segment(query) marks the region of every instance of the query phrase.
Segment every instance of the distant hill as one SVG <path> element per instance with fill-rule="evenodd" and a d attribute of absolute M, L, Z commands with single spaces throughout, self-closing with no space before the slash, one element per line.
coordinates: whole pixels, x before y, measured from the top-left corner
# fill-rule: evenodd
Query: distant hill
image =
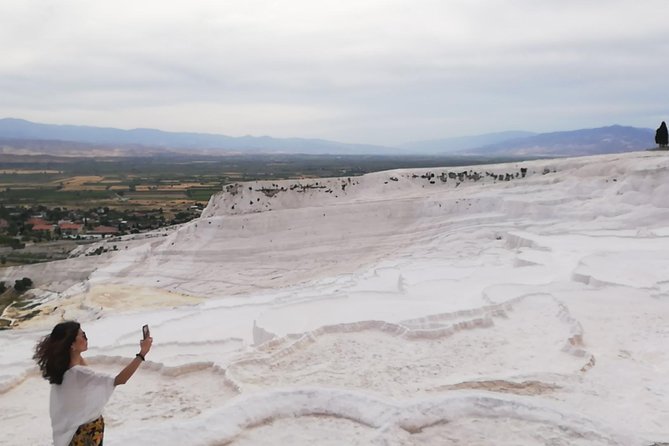
<path fill-rule="evenodd" d="M 83 126 L 40 124 L 20 119 L 6 118 L 0 120 L 0 139 L 4 140 L 5 147 L 11 141 L 49 141 L 53 143 L 41 145 L 41 150 L 46 150 L 52 146 L 58 146 L 54 141 L 68 141 L 78 143 L 87 143 L 106 147 L 133 146 L 132 154 L 137 154 L 139 147 L 154 148 L 191 153 L 222 154 L 226 152 L 263 153 L 344 154 L 398 154 L 398 149 L 389 147 L 361 144 L 350 144 L 318 139 L 257 137 L 253 136 L 234 137 L 216 134 L 169 132 L 151 129 L 141 129 L 125 130 L 110 128 Z"/>
<path fill-rule="evenodd" d="M 144 156 L 175 153 L 195 155 L 266 154 L 352 155 L 462 155 L 492 158 L 525 158 L 574 156 L 635 151 L 654 147 L 654 129 L 617 126 L 538 134 L 522 131 L 514 131 L 412 142 L 393 147 L 359 144 L 349 144 L 319 139 L 258 137 L 252 136 L 234 137 L 215 134 L 169 132 L 151 129 L 126 130 L 85 126 L 40 124 L 20 119 L 0 119 L 0 153 L 27 154 L 44 154 L 68 156 L 97 156 L 102 154 L 116 156 Z"/>
<path fill-rule="evenodd" d="M 6 138 L 0 137 L 0 155 L 27 155 L 25 156 L 45 155 L 59 157 L 122 157 L 147 156 L 177 154 L 174 152 L 160 148 L 153 148 L 136 145 L 95 144 L 91 143 L 73 141 L 53 140 L 31 139 L 22 139 Z"/>
<path fill-rule="evenodd" d="M 461 152 L 475 155 L 498 156 L 502 155 L 523 157 L 531 156 L 554 157 L 592 155 L 610 153 L 618 153 L 649 149 L 655 146 L 654 139 L 654 130 L 647 128 L 640 128 L 615 125 L 598 128 L 537 134 L 532 136 L 504 141 Z"/>
<path fill-rule="evenodd" d="M 478 148 L 489 145 L 536 135 L 536 133 L 521 131 L 507 131 L 502 132 L 477 135 L 418 141 L 401 144 L 399 147 L 403 149 L 409 149 L 413 152 L 439 154 L 443 154 L 447 152 L 460 151 Z"/>

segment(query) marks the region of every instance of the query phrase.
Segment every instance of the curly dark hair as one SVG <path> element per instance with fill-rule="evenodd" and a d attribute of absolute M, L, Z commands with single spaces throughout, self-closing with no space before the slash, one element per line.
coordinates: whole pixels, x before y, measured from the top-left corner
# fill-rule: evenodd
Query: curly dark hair
<path fill-rule="evenodd" d="M 43 377 L 53 384 L 62 384 L 64 374 L 69 368 L 71 357 L 71 346 L 79 332 L 80 326 L 79 322 L 70 321 L 57 324 L 53 329 L 50 335 L 45 336 L 36 346 L 33 358 L 38 364 Z"/>

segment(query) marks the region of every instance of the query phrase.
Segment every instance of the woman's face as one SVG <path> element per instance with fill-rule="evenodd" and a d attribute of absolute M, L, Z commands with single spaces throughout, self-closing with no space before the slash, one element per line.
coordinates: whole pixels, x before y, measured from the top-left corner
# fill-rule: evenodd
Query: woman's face
<path fill-rule="evenodd" d="M 86 334 L 83 330 L 79 329 L 79 331 L 72 345 L 72 350 L 80 353 L 86 351 L 88 347 L 88 343 Z"/>

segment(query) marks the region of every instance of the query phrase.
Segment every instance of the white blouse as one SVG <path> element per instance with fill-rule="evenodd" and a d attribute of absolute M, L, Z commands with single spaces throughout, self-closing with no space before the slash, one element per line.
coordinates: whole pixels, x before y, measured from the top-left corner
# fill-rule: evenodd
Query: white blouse
<path fill-rule="evenodd" d="M 90 422 L 101 416 L 102 410 L 109 399 L 114 389 L 115 377 L 95 372 L 86 366 L 73 366 L 65 372 L 62 384 L 52 384 L 50 396 L 50 414 L 52 425 L 54 446 L 68 446 L 80 425 Z"/>

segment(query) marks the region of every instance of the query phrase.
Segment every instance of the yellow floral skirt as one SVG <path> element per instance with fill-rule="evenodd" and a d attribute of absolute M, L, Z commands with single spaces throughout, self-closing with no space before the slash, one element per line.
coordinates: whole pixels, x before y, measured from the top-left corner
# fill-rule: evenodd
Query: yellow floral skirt
<path fill-rule="evenodd" d="M 101 416 L 93 421 L 79 426 L 69 446 L 103 446 L 104 426 L 104 418 Z"/>

